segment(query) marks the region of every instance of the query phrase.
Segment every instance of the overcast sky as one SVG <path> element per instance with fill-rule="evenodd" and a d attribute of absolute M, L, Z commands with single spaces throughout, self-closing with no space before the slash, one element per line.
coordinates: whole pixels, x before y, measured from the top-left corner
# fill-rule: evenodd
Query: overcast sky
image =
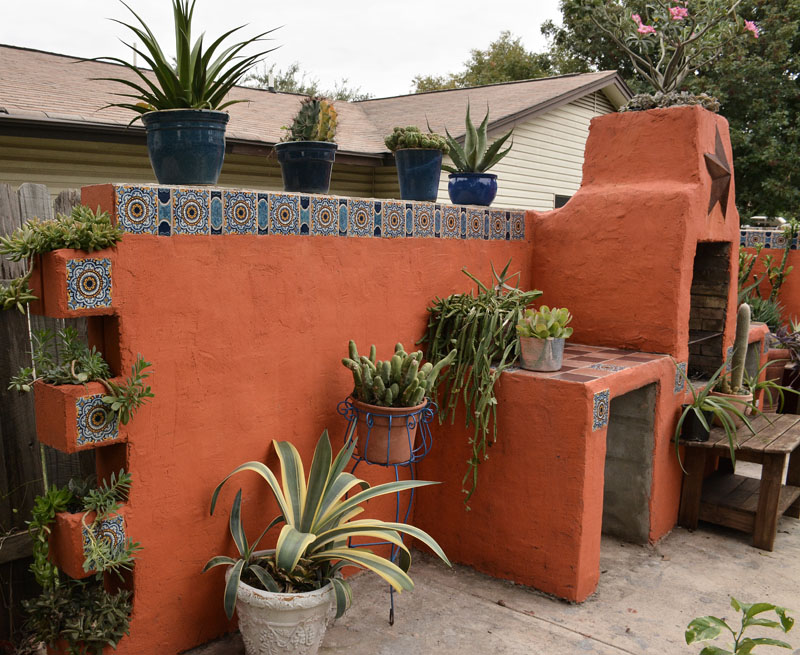
<path fill-rule="evenodd" d="M 349 78 L 349 84 L 378 97 L 409 93 L 415 74 L 442 74 L 460 70 L 471 48 L 484 48 L 504 30 L 510 30 L 530 50 L 542 50 L 546 45 L 539 28 L 544 19 L 559 20 L 558 0 L 461 0 L 457 1 L 411 0 L 389 2 L 378 0 L 294 0 L 275 2 L 248 0 L 197 0 L 194 25 L 196 35 L 205 30 L 211 38 L 234 26 L 249 24 L 241 33 L 249 35 L 282 25 L 273 35 L 280 48 L 266 57 L 282 69 L 295 60 L 327 88 L 342 78 Z M 131 39 L 127 29 L 106 19 L 115 18 L 130 22 L 131 16 L 119 1 L 107 0 L 0 0 L 0 43 L 83 57 L 112 56 L 131 58 L 119 39 Z M 171 0 L 129 0 L 128 4 L 147 22 L 164 48 L 173 43 Z"/>

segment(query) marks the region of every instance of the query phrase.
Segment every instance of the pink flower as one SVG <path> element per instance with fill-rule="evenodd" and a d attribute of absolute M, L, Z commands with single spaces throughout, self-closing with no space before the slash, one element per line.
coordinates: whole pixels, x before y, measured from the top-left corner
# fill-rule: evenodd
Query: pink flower
<path fill-rule="evenodd" d="M 752 21 L 748 21 L 746 20 L 744 24 L 745 26 L 745 30 L 752 32 L 753 36 L 757 39 L 759 36 L 759 30 L 756 24 Z"/>
<path fill-rule="evenodd" d="M 639 26 L 643 25 L 642 24 L 641 18 L 639 14 L 632 14 L 631 16 L 632 20 Z"/>
<path fill-rule="evenodd" d="M 688 17 L 688 9 L 685 7 L 670 7 L 669 9 L 672 20 L 678 21 L 683 20 Z"/>
<path fill-rule="evenodd" d="M 654 27 L 647 25 L 641 24 L 638 28 L 637 32 L 644 35 L 650 34 L 654 34 L 656 30 L 655 29 Z"/>

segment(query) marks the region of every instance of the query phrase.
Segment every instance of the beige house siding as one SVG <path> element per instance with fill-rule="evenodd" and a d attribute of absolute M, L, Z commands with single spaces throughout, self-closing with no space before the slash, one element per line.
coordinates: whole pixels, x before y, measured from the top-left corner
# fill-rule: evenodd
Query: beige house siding
<path fill-rule="evenodd" d="M 0 182 L 16 186 L 26 182 L 45 184 L 54 196 L 64 189 L 79 188 L 85 185 L 112 182 L 155 182 L 145 146 L 72 140 L 40 139 L 24 137 L 0 136 Z M 220 186 L 269 190 L 283 190 L 278 161 L 272 157 L 227 154 L 219 182 Z M 373 167 L 346 165 L 336 163 L 333 170 L 331 188 L 332 194 L 368 197 L 373 194 Z"/>
<path fill-rule="evenodd" d="M 584 151 L 591 119 L 599 115 L 613 112 L 614 108 L 602 92 L 597 92 L 541 115 L 515 127 L 513 148 L 507 156 L 490 171 L 498 175 L 498 194 L 492 206 L 501 207 L 534 209 L 544 211 L 554 209 L 554 194 L 572 196 L 581 185 Z M 440 183 L 438 202 L 450 202 L 447 191 L 448 173 L 443 173 Z M 492 140 L 500 136 L 508 130 L 502 129 L 489 135 Z"/>

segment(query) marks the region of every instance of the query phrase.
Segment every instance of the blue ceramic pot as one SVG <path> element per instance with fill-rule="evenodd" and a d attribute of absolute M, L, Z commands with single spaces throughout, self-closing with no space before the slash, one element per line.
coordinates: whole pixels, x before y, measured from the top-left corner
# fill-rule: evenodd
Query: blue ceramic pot
<path fill-rule="evenodd" d="M 325 194 L 329 191 L 331 173 L 337 147 L 336 143 L 316 141 L 294 141 L 275 144 L 275 149 L 281 168 L 284 186 L 284 190 L 288 192 L 296 192 Z"/>
<path fill-rule="evenodd" d="M 486 173 L 454 173 L 449 175 L 448 193 L 453 204 L 489 206 L 497 195 L 497 175 Z"/>
<path fill-rule="evenodd" d="M 144 113 L 142 120 L 147 132 L 148 151 L 152 167 L 160 184 L 181 185 L 212 185 L 217 183 L 222 168 L 225 151 L 225 131 L 229 116 L 226 112 L 208 110 L 177 109 Z"/>
<path fill-rule="evenodd" d="M 395 159 L 397 168 L 401 200 L 429 201 L 437 200 L 443 152 L 437 149 L 408 149 L 400 149 L 395 152 Z"/>

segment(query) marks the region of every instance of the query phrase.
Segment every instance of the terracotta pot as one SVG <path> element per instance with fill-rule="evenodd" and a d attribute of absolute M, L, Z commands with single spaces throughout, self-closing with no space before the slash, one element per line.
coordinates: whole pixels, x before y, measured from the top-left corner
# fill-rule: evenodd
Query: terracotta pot
<path fill-rule="evenodd" d="M 710 391 L 710 396 L 723 398 L 735 405 L 747 416 L 752 415 L 752 408 L 750 404 L 753 400 L 753 393 L 743 394 L 726 394 L 716 391 Z M 744 421 L 734 414 L 728 413 L 737 429 L 744 426 Z M 722 427 L 722 424 L 715 415 L 714 422 L 715 425 Z"/>
<path fill-rule="evenodd" d="M 36 428 L 38 440 L 62 452 L 72 453 L 126 440 L 125 433 L 121 431 L 118 419 L 102 401 L 102 396 L 107 393 L 105 387 L 98 382 L 74 385 L 50 385 L 38 380 L 34 385 Z"/>
<path fill-rule="evenodd" d="M 379 464 L 395 464 L 409 461 L 415 448 L 419 419 L 419 414 L 412 416 L 426 405 L 427 399 L 422 403 L 414 407 L 400 408 L 381 407 L 361 402 L 355 399 L 350 400 L 357 413 L 357 432 L 358 438 L 356 451 L 369 462 Z"/>
<path fill-rule="evenodd" d="M 85 549 L 88 539 L 84 525 L 84 511 L 74 513 L 64 512 L 56 514 L 51 534 L 48 540 L 49 550 L 49 558 L 59 569 L 72 578 L 79 579 L 87 578 L 95 573 L 94 569 L 84 570 Z M 122 507 L 119 512 L 111 515 L 101 521 L 99 526 L 95 526 L 95 535 L 97 539 L 109 540 L 113 543 L 121 546 L 125 540 L 125 519 L 127 511 L 127 507 Z M 85 525 L 90 526 L 94 522 L 96 514 L 92 512 L 85 516 Z"/>

